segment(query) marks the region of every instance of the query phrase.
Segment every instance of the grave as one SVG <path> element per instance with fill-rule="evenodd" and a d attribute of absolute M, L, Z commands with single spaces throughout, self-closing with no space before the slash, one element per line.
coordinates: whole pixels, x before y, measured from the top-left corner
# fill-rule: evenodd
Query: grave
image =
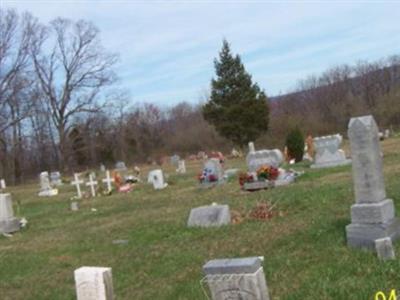
<path fill-rule="evenodd" d="M 112 185 L 111 185 L 114 181 L 114 179 L 110 176 L 110 172 L 108 169 L 106 172 L 106 178 L 105 178 L 101 181 L 104 183 L 106 183 L 107 187 L 107 191 L 110 192 L 112 191 Z"/>
<path fill-rule="evenodd" d="M 175 166 L 177 166 L 180 160 L 180 156 L 176 154 L 172 156 L 171 155 L 170 162 L 171 164 Z"/>
<path fill-rule="evenodd" d="M 191 209 L 187 224 L 188 227 L 217 227 L 230 224 L 231 220 L 230 210 L 228 205 L 212 205 L 208 206 L 203 206 Z"/>
<path fill-rule="evenodd" d="M 127 169 L 127 168 L 124 162 L 122 161 L 118 161 L 115 165 L 115 169 L 119 171 L 126 171 Z"/>
<path fill-rule="evenodd" d="M 38 196 L 54 196 L 58 194 L 58 189 L 54 189 L 52 188 L 49 180 L 49 176 L 48 172 L 43 172 L 41 173 L 40 174 L 40 192 L 39 190 Z"/>
<path fill-rule="evenodd" d="M 84 181 L 79 179 L 79 175 L 80 174 L 74 173 L 74 181 L 71 182 L 71 185 L 75 185 L 77 190 L 77 196 L 78 198 L 82 198 L 82 194 L 81 192 L 80 185 L 84 183 Z"/>
<path fill-rule="evenodd" d="M 375 240 L 375 248 L 379 259 L 384 260 L 394 260 L 395 258 L 394 248 L 393 247 L 391 238 L 388 237 L 384 238 Z"/>
<path fill-rule="evenodd" d="M 94 178 L 93 174 L 90 174 L 89 176 L 89 180 L 90 181 L 86 182 L 86 186 L 89 186 L 91 191 L 91 196 L 94 197 L 96 196 L 96 191 L 95 187 L 98 183 Z"/>
<path fill-rule="evenodd" d="M 379 141 L 378 128 L 373 117 L 371 115 L 351 119 L 349 123 L 348 132 L 352 156 L 352 173 L 356 203 L 351 208 L 351 224 L 346 227 L 347 244 L 352 247 L 365 248 L 371 250 L 375 250 L 375 240 L 388 237 L 394 241 L 400 237 L 400 220 L 395 217 L 395 208 L 392 200 L 386 198 L 386 194 L 383 173 L 383 163 Z"/>
<path fill-rule="evenodd" d="M 205 275 L 200 284 L 207 284 L 210 291 L 212 300 L 270 300 L 262 264 L 263 258 L 261 257 L 249 257 L 245 258 L 223 259 L 217 259 L 209 261 L 203 266 L 203 271 Z"/>
<path fill-rule="evenodd" d="M 340 134 L 331 135 L 327 136 L 319 137 L 313 139 L 315 152 L 314 164 L 311 165 L 311 168 L 321 168 L 332 167 L 350 164 L 351 160 L 346 158 L 345 152 L 339 148 L 343 140 L 342 136 Z"/>
<path fill-rule="evenodd" d="M 202 172 L 199 177 L 200 185 L 203 188 L 208 188 L 220 184 L 224 182 L 224 172 L 221 164 L 219 159 L 215 158 L 212 158 L 205 162 Z"/>
<path fill-rule="evenodd" d="M 176 172 L 181 174 L 185 174 L 186 172 L 185 160 L 179 160 L 178 165 L 178 169 L 177 167 Z"/>
<path fill-rule="evenodd" d="M 1 193 L 0 196 L 0 233 L 10 233 L 15 232 L 20 230 L 20 223 L 18 219 L 14 217 L 14 213 L 13 211 L 11 194 L 7 193 Z"/>
<path fill-rule="evenodd" d="M 5 179 L 1 179 L 0 182 L 0 189 L 2 190 L 6 189 L 6 184 Z"/>
<path fill-rule="evenodd" d="M 255 172 L 261 167 L 267 165 L 272 167 L 277 168 L 282 164 L 284 158 L 282 153 L 279 149 L 267 150 L 261 150 L 255 151 L 254 143 L 250 142 L 249 145 L 249 152 L 246 157 L 246 161 L 249 172 Z"/>
<path fill-rule="evenodd" d="M 82 267 L 74 271 L 75 284 L 76 288 L 77 300 L 113 300 L 114 296 L 112 280 L 112 272 L 111 268 L 99 267 Z"/>
<path fill-rule="evenodd" d="M 51 172 L 50 175 L 50 182 L 52 186 L 58 186 L 62 185 L 62 181 L 60 172 L 58 171 L 54 171 L 56 172 Z"/>
<path fill-rule="evenodd" d="M 148 182 L 152 184 L 153 184 L 153 188 L 157 190 L 166 188 L 168 185 L 168 184 L 164 182 L 164 178 L 162 170 L 158 169 L 157 170 L 153 170 L 149 172 L 148 178 Z"/>

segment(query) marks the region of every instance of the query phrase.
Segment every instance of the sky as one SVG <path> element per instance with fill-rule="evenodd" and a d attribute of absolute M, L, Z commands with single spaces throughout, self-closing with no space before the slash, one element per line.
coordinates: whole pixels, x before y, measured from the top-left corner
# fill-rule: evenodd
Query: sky
<path fill-rule="evenodd" d="M 14 8 L 19 12 L 28 11 L 45 23 L 59 16 L 75 20 L 83 19 L 91 21 L 100 29 L 102 44 L 110 52 L 118 53 L 120 58 L 115 70 L 119 78 L 118 87 L 127 90 L 133 103 L 153 103 L 163 106 L 171 106 L 183 101 L 194 103 L 204 100 L 210 88 L 210 81 L 214 74 L 214 58 L 218 57 L 223 39 L 227 39 L 233 52 L 240 55 L 246 69 L 268 96 L 274 96 L 294 90 L 299 81 L 315 74 L 319 74 L 331 67 L 346 63 L 354 64 L 362 60 L 373 61 L 400 53 L 400 1 L 337 1 L 329 3 L 325 1 L 218 1 L 166 1 L 132 1 L 110 0 L 72 1 L 0 0 L 1 8 Z"/>

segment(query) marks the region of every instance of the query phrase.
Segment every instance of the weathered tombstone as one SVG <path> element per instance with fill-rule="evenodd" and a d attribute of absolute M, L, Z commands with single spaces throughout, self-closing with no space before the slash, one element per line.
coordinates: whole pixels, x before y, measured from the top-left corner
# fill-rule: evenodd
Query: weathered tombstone
<path fill-rule="evenodd" d="M 0 189 L 2 190 L 6 189 L 6 183 L 4 179 L 1 179 L 0 182 Z"/>
<path fill-rule="evenodd" d="M 217 227 L 230 224 L 231 220 L 230 210 L 228 205 L 212 205 L 208 206 L 203 206 L 191 209 L 187 224 L 188 227 Z"/>
<path fill-rule="evenodd" d="M 185 160 L 179 160 L 178 165 L 178 169 L 177 167 L 176 172 L 181 174 L 185 174 L 186 172 Z"/>
<path fill-rule="evenodd" d="M 51 187 L 49 179 L 49 175 L 48 172 L 43 172 L 41 173 L 40 174 L 40 185 L 41 187 L 38 195 L 41 196 L 53 196 L 58 194 L 58 190 Z"/>
<path fill-rule="evenodd" d="M 179 161 L 180 161 L 180 156 L 176 154 L 172 156 L 171 155 L 170 162 L 171 164 L 177 166 Z"/>
<path fill-rule="evenodd" d="M 92 197 L 95 197 L 96 196 L 96 192 L 95 187 L 98 183 L 95 179 L 94 181 L 93 175 L 91 173 L 89 176 L 89 180 L 90 181 L 86 182 L 86 186 L 89 186 L 90 188 Z"/>
<path fill-rule="evenodd" d="M 78 211 L 79 209 L 79 203 L 75 201 L 73 202 L 71 202 L 70 207 L 71 211 Z"/>
<path fill-rule="evenodd" d="M 79 179 L 79 174 L 75 173 L 74 174 L 74 181 L 71 182 L 71 185 L 75 185 L 77 190 L 77 196 L 78 198 L 82 198 L 82 192 L 81 194 L 80 184 L 83 184 L 84 182 L 84 181 Z"/>
<path fill-rule="evenodd" d="M 375 248 L 379 259 L 384 260 L 391 260 L 395 259 L 395 255 L 393 247 L 391 238 L 388 237 L 384 238 L 375 240 Z"/>
<path fill-rule="evenodd" d="M 221 164 L 218 158 L 211 158 L 204 163 L 203 169 L 200 178 L 201 178 L 200 182 L 200 186 L 203 188 L 208 188 L 224 182 L 224 172 Z"/>
<path fill-rule="evenodd" d="M 112 272 L 111 268 L 99 267 L 82 267 L 75 270 L 74 273 L 76 290 L 77 296 L 77 300 L 110 300 L 114 299 L 114 296 L 112 280 Z"/>
<path fill-rule="evenodd" d="M 387 140 L 390 136 L 390 129 L 386 129 L 384 132 L 384 136 Z"/>
<path fill-rule="evenodd" d="M 20 223 L 18 219 L 14 217 L 14 212 L 13 212 L 11 195 L 8 193 L 2 194 L 4 193 L 0 194 L 0 233 L 11 233 L 19 230 L 20 228 Z"/>
<path fill-rule="evenodd" d="M 127 168 L 124 162 L 122 161 L 118 161 L 115 165 L 115 169 L 120 171 L 124 171 L 128 169 Z"/>
<path fill-rule="evenodd" d="M 261 167 L 266 165 L 271 166 L 277 168 L 283 161 L 283 156 L 282 152 L 278 149 L 268 150 L 261 150 L 255 151 L 254 143 L 250 142 L 249 145 L 249 152 L 246 157 L 246 160 L 249 172 L 255 172 Z"/>
<path fill-rule="evenodd" d="M 315 153 L 315 161 L 311 168 L 321 168 L 338 166 L 350 164 L 351 160 L 346 158 L 344 151 L 339 148 L 341 144 L 343 139 L 339 133 L 334 135 L 319 137 L 313 139 L 314 143 Z"/>
<path fill-rule="evenodd" d="M 101 172 L 105 172 L 106 170 L 106 168 L 104 164 L 101 164 L 100 166 L 100 170 Z"/>
<path fill-rule="evenodd" d="M 202 267 L 206 277 L 201 281 L 207 283 L 211 293 L 211 300 L 226 300 L 230 299 L 235 300 L 269 300 L 269 295 L 266 281 L 262 265 L 262 258 L 258 257 L 249 257 L 245 258 L 225 259 L 218 259 L 209 261 Z"/>
<path fill-rule="evenodd" d="M 62 185 L 61 175 L 59 171 L 54 171 L 56 172 L 51 172 L 50 175 L 50 182 L 52 186 L 58 186 Z"/>
<path fill-rule="evenodd" d="M 400 237 L 400 220 L 395 217 L 395 210 L 392 199 L 386 199 L 386 194 L 383 173 L 383 163 L 382 159 L 377 126 L 373 117 L 371 115 L 351 119 L 349 123 L 348 134 L 350 139 L 350 143 L 352 156 L 352 168 L 355 197 L 356 202 L 351 208 L 351 217 L 352 223 L 346 227 L 347 240 L 348 246 L 365 248 L 373 250 L 375 246 L 375 240 L 388 237 L 394 241 Z"/>
<path fill-rule="evenodd" d="M 164 178 L 162 170 L 159 169 L 155 170 L 149 171 L 148 182 L 153 184 L 153 188 L 157 190 L 166 188 L 168 185 L 168 184 L 164 182 Z"/>
<path fill-rule="evenodd" d="M 106 172 L 106 178 L 101 181 L 104 183 L 106 183 L 107 187 L 107 191 L 110 192 L 112 191 L 112 185 L 111 185 L 114 180 L 110 175 L 110 171 L 108 169 Z"/>

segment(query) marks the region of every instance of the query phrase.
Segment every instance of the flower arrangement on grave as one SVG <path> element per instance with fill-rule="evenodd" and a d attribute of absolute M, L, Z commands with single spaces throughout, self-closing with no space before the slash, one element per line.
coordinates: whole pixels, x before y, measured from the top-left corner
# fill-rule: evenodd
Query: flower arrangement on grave
<path fill-rule="evenodd" d="M 277 179 L 279 175 L 279 170 L 276 168 L 271 166 L 263 165 L 265 166 L 261 166 L 257 171 L 257 178 L 260 180 L 275 180 Z"/>
<path fill-rule="evenodd" d="M 212 173 L 212 170 L 206 168 L 204 169 L 203 169 L 202 173 L 198 175 L 198 179 L 200 183 L 209 182 L 214 182 L 218 181 L 218 179 L 216 175 Z"/>
<path fill-rule="evenodd" d="M 279 175 L 279 169 L 271 166 L 265 165 L 259 168 L 256 173 L 252 173 L 246 172 L 239 174 L 239 183 L 241 187 L 243 187 L 245 183 L 259 182 L 268 181 L 272 181 L 277 179 Z"/>

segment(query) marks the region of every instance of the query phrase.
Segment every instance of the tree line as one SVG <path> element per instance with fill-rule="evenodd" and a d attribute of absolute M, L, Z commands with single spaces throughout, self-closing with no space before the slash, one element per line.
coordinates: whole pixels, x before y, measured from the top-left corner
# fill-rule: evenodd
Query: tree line
<path fill-rule="evenodd" d="M 231 54 L 228 43 L 224 42 L 219 58 L 215 60 L 216 78 L 211 80 L 210 94 L 197 104 L 182 102 L 170 108 L 161 108 L 154 104 L 143 104 L 129 105 L 129 96 L 123 91 L 116 89 L 114 84 L 118 79 L 114 70 L 119 55 L 108 52 L 100 43 L 100 32 L 92 23 L 82 20 L 74 22 L 60 17 L 45 25 L 28 13 L 19 14 L 12 10 L 0 9 L 0 37 L 0 176 L 13 185 L 37 176 L 40 171 L 51 170 L 69 171 L 97 167 L 101 164 L 112 165 L 120 159 L 128 164 L 160 162 L 165 155 L 177 154 L 187 156 L 202 151 L 218 150 L 227 153 L 235 146 L 244 147 L 249 140 L 255 140 L 258 146 L 282 148 L 288 131 L 298 126 L 305 134 L 320 135 L 346 131 L 347 122 L 351 116 L 373 113 L 380 126 L 400 128 L 400 56 L 394 56 L 378 62 L 360 62 L 353 66 L 346 65 L 333 68 L 318 76 L 313 76 L 299 83 L 296 91 L 277 97 L 267 98 L 263 90 L 253 83 L 240 60 L 240 56 Z M 231 74 L 230 67 L 238 74 L 231 78 L 223 74 Z"/>

